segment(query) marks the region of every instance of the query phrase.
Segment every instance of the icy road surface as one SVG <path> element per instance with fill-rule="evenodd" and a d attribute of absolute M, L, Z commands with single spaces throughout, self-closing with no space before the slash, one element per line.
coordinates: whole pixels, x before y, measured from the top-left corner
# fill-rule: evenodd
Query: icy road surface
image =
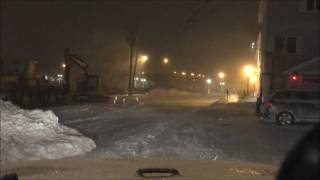
<path fill-rule="evenodd" d="M 54 108 L 55 113 L 59 116 L 61 123 L 78 130 L 86 136 L 94 140 L 97 146 L 95 150 L 80 157 L 87 158 L 98 158 L 102 157 L 113 158 L 144 158 L 187 159 L 226 160 L 253 162 L 272 164 L 278 165 L 282 160 L 290 147 L 313 126 L 309 124 L 303 124 L 286 127 L 282 127 L 271 123 L 262 122 L 254 113 L 254 103 L 247 103 L 225 104 L 214 103 L 218 99 L 210 98 L 212 99 L 198 97 L 188 98 L 184 97 L 174 103 L 171 97 L 168 104 L 164 99 L 159 100 L 151 99 L 143 99 L 144 104 L 141 105 L 131 106 L 104 104 L 92 104 L 77 106 Z"/>

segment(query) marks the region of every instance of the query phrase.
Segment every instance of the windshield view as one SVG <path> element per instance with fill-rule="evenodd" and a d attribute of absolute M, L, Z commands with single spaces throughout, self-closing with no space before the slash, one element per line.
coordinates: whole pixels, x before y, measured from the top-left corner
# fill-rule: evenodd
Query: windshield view
<path fill-rule="evenodd" d="M 27 0 L 1 0 L 1 84 L 0 89 L 1 135 L 1 168 L 0 179 L 207 179 L 287 179 L 291 177 L 318 179 L 320 174 L 313 174 L 319 166 L 319 144 L 315 136 L 319 135 L 320 109 L 320 0 L 117 0 Z M 298 171 L 292 169 L 301 169 L 300 175 L 289 174 Z"/>

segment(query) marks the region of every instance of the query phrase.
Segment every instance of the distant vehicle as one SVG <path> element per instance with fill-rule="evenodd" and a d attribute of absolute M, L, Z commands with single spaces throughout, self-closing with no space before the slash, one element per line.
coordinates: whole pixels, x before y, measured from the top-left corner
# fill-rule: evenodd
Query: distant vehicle
<path fill-rule="evenodd" d="M 320 121 L 320 90 L 282 90 L 278 91 L 270 96 L 263 106 L 262 113 L 268 118 L 275 121 L 281 125 L 289 125 L 295 122 L 304 121 Z"/>

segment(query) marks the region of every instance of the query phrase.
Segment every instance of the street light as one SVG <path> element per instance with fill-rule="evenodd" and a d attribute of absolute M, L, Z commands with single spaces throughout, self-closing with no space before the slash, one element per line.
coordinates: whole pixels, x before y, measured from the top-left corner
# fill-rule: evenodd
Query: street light
<path fill-rule="evenodd" d="M 190 75 L 190 76 L 194 77 L 195 75 L 196 74 L 191 72 Z"/>
<path fill-rule="evenodd" d="M 139 77 L 134 77 L 134 88 L 138 87 L 137 86 L 137 84 L 140 79 Z"/>
<path fill-rule="evenodd" d="M 168 64 L 169 63 L 169 59 L 168 58 L 164 58 L 163 61 L 164 64 Z"/>
<path fill-rule="evenodd" d="M 246 94 L 249 95 L 249 87 L 250 79 L 254 77 L 254 74 L 256 70 L 252 65 L 246 65 L 243 70 L 244 70 L 245 77 L 247 78 L 247 87 Z"/>
<path fill-rule="evenodd" d="M 206 82 L 208 86 L 207 92 L 209 96 L 210 93 L 210 87 L 212 83 L 212 79 L 208 78 L 207 80 L 206 78 Z"/>
<path fill-rule="evenodd" d="M 181 75 L 186 76 L 186 72 L 184 70 L 183 72 L 182 70 Z"/>
<path fill-rule="evenodd" d="M 62 68 L 66 68 L 66 64 L 64 63 L 62 63 L 61 66 Z"/>
<path fill-rule="evenodd" d="M 219 79 L 221 79 L 221 80 L 225 78 L 225 76 L 224 72 L 219 72 L 218 75 Z"/>
<path fill-rule="evenodd" d="M 143 64 L 147 62 L 149 58 L 147 55 L 141 55 L 139 59 L 140 63 Z"/>
<path fill-rule="evenodd" d="M 246 65 L 245 67 L 244 65 L 244 72 L 246 77 L 250 77 L 254 74 L 255 68 L 254 67 L 250 65 Z"/>
<path fill-rule="evenodd" d="M 142 82 L 143 90 L 145 88 L 145 84 L 147 81 L 147 79 L 145 78 L 141 78 L 140 81 Z"/>
<path fill-rule="evenodd" d="M 218 76 L 220 80 L 220 84 L 219 82 L 220 88 L 220 90 L 222 93 L 224 88 L 223 87 L 225 82 L 223 82 L 223 80 L 225 77 L 225 73 L 224 72 L 220 72 L 219 71 Z"/>
<path fill-rule="evenodd" d="M 255 49 L 255 44 L 256 46 L 255 42 L 251 42 L 251 49 Z"/>
<path fill-rule="evenodd" d="M 57 80 L 59 84 L 61 84 L 64 78 L 63 74 L 57 74 Z"/>
<path fill-rule="evenodd" d="M 257 77 L 255 76 L 250 77 L 250 80 L 249 80 L 251 84 L 255 84 L 257 80 Z"/>

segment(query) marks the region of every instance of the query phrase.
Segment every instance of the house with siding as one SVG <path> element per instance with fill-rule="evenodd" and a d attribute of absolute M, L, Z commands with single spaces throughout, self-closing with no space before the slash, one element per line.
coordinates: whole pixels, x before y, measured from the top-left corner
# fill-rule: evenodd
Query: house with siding
<path fill-rule="evenodd" d="M 319 44 L 320 40 L 320 0 L 261 0 L 258 19 L 260 30 L 257 42 L 257 62 L 259 69 L 260 76 L 259 95 L 259 100 L 264 101 L 264 99 L 277 90 L 294 88 L 305 89 L 319 89 L 320 85 L 319 58 L 320 52 L 320 48 Z"/>

